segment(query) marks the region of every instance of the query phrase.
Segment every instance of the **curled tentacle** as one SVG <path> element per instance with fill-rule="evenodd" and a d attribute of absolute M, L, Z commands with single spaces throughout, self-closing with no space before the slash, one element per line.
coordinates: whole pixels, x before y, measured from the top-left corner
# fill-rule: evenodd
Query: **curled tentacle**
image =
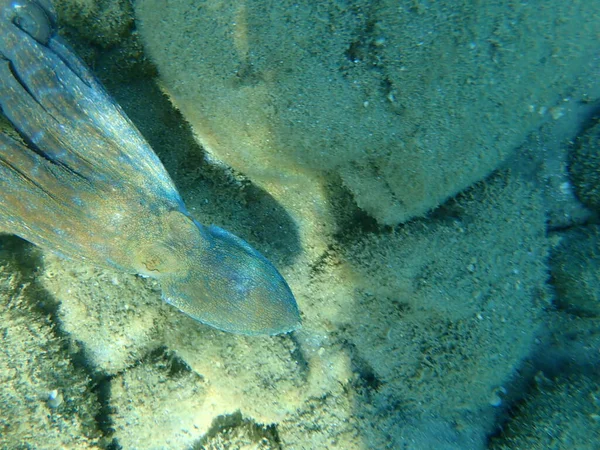
<path fill-rule="evenodd" d="M 56 14 L 50 2 L 46 0 L 40 0 L 36 1 L 28 0 L 1 0 L 0 7 L 0 19 L 3 26 L 10 23 L 15 25 L 42 44 L 46 45 L 51 37 L 56 31 Z"/>

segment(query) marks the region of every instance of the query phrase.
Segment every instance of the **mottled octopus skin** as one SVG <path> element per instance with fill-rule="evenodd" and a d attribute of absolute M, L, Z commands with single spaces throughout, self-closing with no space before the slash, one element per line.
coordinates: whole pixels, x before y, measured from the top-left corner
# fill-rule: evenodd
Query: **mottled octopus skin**
<path fill-rule="evenodd" d="M 88 69 L 57 35 L 55 13 L 49 0 L 0 0 L 0 108 L 22 137 L 22 141 L 0 133 L 0 229 L 17 235 L 37 245 L 69 258 L 158 279 L 166 301 L 197 320 L 225 331 L 251 335 L 284 333 L 296 329 L 300 323 L 296 302 L 286 282 L 272 264 L 243 240 L 216 226 L 204 227 L 190 216 L 166 170 L 140 133 Z"/>

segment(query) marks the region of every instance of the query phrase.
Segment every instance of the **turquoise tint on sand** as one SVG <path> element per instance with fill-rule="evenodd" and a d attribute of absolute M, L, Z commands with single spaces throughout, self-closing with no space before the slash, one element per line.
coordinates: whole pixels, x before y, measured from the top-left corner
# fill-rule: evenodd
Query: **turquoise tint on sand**
<path fill-rule="evenodd" d="M 56 15 L 48 1 L 0 0 L 0 108 L 22 136 L 23 142 L 5 134 L 0 135 L 0 228 L 66 257 L 155 278 L 160 281 L 165 300 L 195 319 L 225 331 L 250 335 L 275 334 L 292 331 L 300 325 L 299 311 L 293 295 L 284 279 L 270 262 L 243 240 L 218 227 L 204 227 L 190 216 L 166 170 L 139 132 L 81 61 L 56 34 Z"/>

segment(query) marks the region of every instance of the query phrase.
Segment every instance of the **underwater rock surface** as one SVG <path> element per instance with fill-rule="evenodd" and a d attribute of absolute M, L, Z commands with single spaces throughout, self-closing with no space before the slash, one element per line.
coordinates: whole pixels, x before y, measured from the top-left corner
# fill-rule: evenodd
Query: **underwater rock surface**
<path fill-rule="evenodd" d="M 578 315 L 593 317 L 600 317 L 600 229 L 598 225 L 592 225 L 585 227 L 578 227 L 563 234 L 561 243 L 554 251 L 550 262 L 553 285 L 556 289 L 556 298 L 555 302 L 559 308 Z"/>
<path fill-rule="evenodd" d="M 537 376 L 535 389 L 521 404 L 510 421 L 505 425 L 506 431 L 502 437 L 492 440 L 489 450 L 506 450 L 540 448 L 575 448 L 583 450 L 594 450 L 600 440 L 600 392 L 597 375 L 562 376 L 554 380 L 545 379 L 542 375 Z"/>
<path fill-rule="evenodd" d="M 542 15 L 534 4 L 482 4 L 465 1 L 426 2 L 369 1 L 347 2 L 269 1 L 232 3 L 220 2 L 202 4 L 189 0 L 158 4 L 151 0 L 140 0 L 134 6 L 140 34 L 152 60 L 157 64 L 163 86 L 196 132 L 200 141 L 213 157 L 243 173 L 280 200 L 296 217 L 302 227 L 308 212 L 326 221 L 327 183 L 341 183 L 351 191 L 358 206 L 382 224 L 393 225 L 425 213 L 498 167 L 532 129 L 545 121 L 560 117 L 580 79 L 594 76 L 593 65 L 587 65 L 596 48 L 585 36 L 594 34 L 600 7 L 596 2 L 556 3 L 545 7 Z M 301 190 L 308 189 L 316 206 L 295 206 Z"/>
<path fill-rule="evenodd" d="M 576 129 L 585 92 L 594 99 L 598 90 L 587 74 L 600 63 L 592 58 L 568 95 L 554 98 L 556 109 L 540 104 L 538 96 L 569 83 L 571 70 L 538 71 L 539 92 L 517 69 L 514 35 L 533 44 L 530 64 L 551 68 L 595 43 L 582 31 L 553 35 L 560 27 L 585 29 L 589 17 L 576 17 L 577 8 L 595 8 L 595 2 L 557 3 L 547 8 L 500 5 L 487 17 L 455 14 L 469 9 L 472 2 L 399 3 L 401 13 L 387 19 L 425 25 L 406 54 L 430 60 L 404 81 L 419 108 L 404 112 L 414 120 L 440 119 L 459 110 L 473 118 L 461 99 L 455 99 L 456 110 L 440 106 L 455 87 L 432 93 L 430 81 L 447 68 L 449 79 L 465 70 L 462 44 L 495 28 L 480 61 L 482 74 L 505 70 L 514 86 L 493 91 L 497 78 L 482 78 L 498 101 L 498 110 L 477 118 L 476 128 L 490 127 L 490 137 L 466 135 L 467 142 L 511 135 L 521 148 L 505 145 L 510 156 L 501 170 L 459 193 L 426 216 L 395 227 L 382 227 L 355 205 L 359 195 L 339 188 L 345 182 L 337 169 L 316 175 L 314 168 L 278 153 L 236 153 L 238 141 L 228 151 L 233 162 L 247 160 L 248 171 L 240 175 L 241 166 L 214 163 L 217 155 L 196 145 L 189 113 L 175 110 L 157 86 L 173 94 L 164 80 L 150 78 L 154 72 L 133 62 L 139 55 L 138 31 L 112 23 L 96 22 L 97 36 L 88 36 L 94 9 L 84 0 L 66 0 L 56 5 L 67 35 L 154 148 L 174 180 L 191 213 L 220 224 L 262 251 L 281 271 L 296 294 L 303 316 L 303 329 L 278 337 L 235 336 L 202 326 L 161 302 L 158 282 L 45 254 L 12 238 L 1 238 L 0 289 L 6 330 L 16 330 L 0 363 L 30 373 L 42 359 L 60 362 L 61 369 L 50 363 L 57 383 L 38 387 L 40 378 L 17 377 L 0 387 L 3 398 L 12 398 L 17 383 L 21 393 L 42 392 L 42 397 L 28 397 L 27 409 L 14 409 L 10 402 L 0 403 L 4 423 L 37 424 L 41 413 L 44 427 L 30 427 L 29 441 L 71 443 L 73 448 L 206 449 L 252 448 L 285 450 L 309 448 L 485 450 L 490 435 L 498 435 L 514 414 L 505 442 L 524 442 L 533 449 L 537 441 L 527 432 L 552 417 L 552 407 L 542 409 L 546 418 L 537 420 L 534 409 L 514 409 L 534 379 L 529 370 L 546 371 L 560 356 L 572 375 L 580 363 L 597 367 L 597 321 L 588 317 L 572 330 L 573 318 L 566 311 L 556 334 L 547 337 L 553 303 L 547 254 L 557 239 L 547 236 L 550 189 L 559 192 L 567 177 L 556 177 L 554 186 L 538 173 L 541 166 L 551 166 L 544 176 L 562 173 L 543 151 L 550 141 L 567 143 L 576 133 L 550 135 L 542 130 L 568 122 Z M 385 4 L 335 2 L 295 9 L 296 18 L 303 11 L 339 9 L 359 25 L 385 11 Z M 170 11 L 193 36 L 199 31 L 186 13 L 193 6 L 218 18 L 212 24 L 218 32 L 230 26 L 231 15 L 218 15 L 226 3 L 189 1 L 183 11 Z M 236 86 L 240 93 L 265 84 L 249 71 L 233 76 L 227 59 L 210 68 L 227 80 L 242 78 Z M 579 375 L 554 381 L 566 394 L 560 398 L 549 391 L 557 411 L 569 412 L 568 399 L 582 386 Z M 527 125 L 513 122 L 513 94 L 535 106 Z M 206 62 L 239 55 L 215 38 L 221 49 L 205 45 Z M 217 82 L 202 95 L 214 96 L 215 114 L 230 107 Z M 105 0 L 117 16 L 131 22 L 131 6 L 119 0 Z M 0 435 L 0 444 L 14 449 L 23 440 L 6 426 Z M 359 39 L 351 53 L 360 72 L 366 54 Z M 356 166 L 356 173 L 378 186 L 391 172 L 371 179 L 369 169 Z M 190 69 L 203 52 L 190 44 L 178 49 L 190 54 Z M 531 142 L 515 135 L 542 120 Z M 439 173 L 441 161 L 433 155 L 422 172 Z M 320 46 L 305 45 L 297 51 L 319 59 Z M 260 32 L 258 19 L 234 40 Z M 59 406 L 48 400 L 48 393 L 58 389 L 64 399 Z M 454 23 L 456 33 L 433 39 L 449 23 Z M 339 24 L 318 14 L 316 28 Z M 574 403 L 595 414 L 588 396 Z M 535 59 L 536 52 L 552 51 L 552 59 Z M 233 132 L 245 118 L 232 113 Z M 20 301 L 13 301 L 24 281 L 28 286 Z M 342 126 L 353 114 L 339 109 Z M 561 10 L 564 22 L 543 28 L 554 20 Z M 443 140 L 459 139 L 445 127 Z M 62 345 L 46 346 L 44 335 Z M 85 18 L 73 13 L 84 3 Z M 560 195 L 561 202 L 572 204 L 573 197 Z M 556 147 L 566 159 L 567 144 Z M 547 365 L 535 366 L 541 352 Z M 438 45 L 439 52 L 430 57 L 428 49 Z M 563 428 L 582 437 L 580 428 Z M 302 68 L 288 67 L 291 78 Z M 139 7 L 149 8 L 153 2 L 141 1 Z M 393 39 L 405 39 L 411 28 Z M 593 385 L 584 380 L 587 395 Z M 560 223 L 573 224 L 572 216 Z M 330 44 L 326 33 L 322 47 Z"/>
<path fill-rule="evenodd" d="M 570 164 L 569 171 L 574 184 L 578 198 L 587 206 L 600 215 L 600 122 L 596 120 L 593 124 L 589 127 L 579 136 L 576 144 L 570 154 Z"/>

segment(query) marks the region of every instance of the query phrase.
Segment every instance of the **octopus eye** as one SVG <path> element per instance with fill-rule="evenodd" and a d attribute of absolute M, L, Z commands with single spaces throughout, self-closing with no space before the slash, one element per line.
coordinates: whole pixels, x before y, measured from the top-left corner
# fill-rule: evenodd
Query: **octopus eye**
<path fill-rule="evenodd" d="M 166 245 L 159 243 L 152 243 L 147 245 L 141 245 L 134 253 L 134 265 L 140 274 L 157 278 L 169 274 L 183 270 L 181 266 L 180 261 L 173 249 Z"/>

